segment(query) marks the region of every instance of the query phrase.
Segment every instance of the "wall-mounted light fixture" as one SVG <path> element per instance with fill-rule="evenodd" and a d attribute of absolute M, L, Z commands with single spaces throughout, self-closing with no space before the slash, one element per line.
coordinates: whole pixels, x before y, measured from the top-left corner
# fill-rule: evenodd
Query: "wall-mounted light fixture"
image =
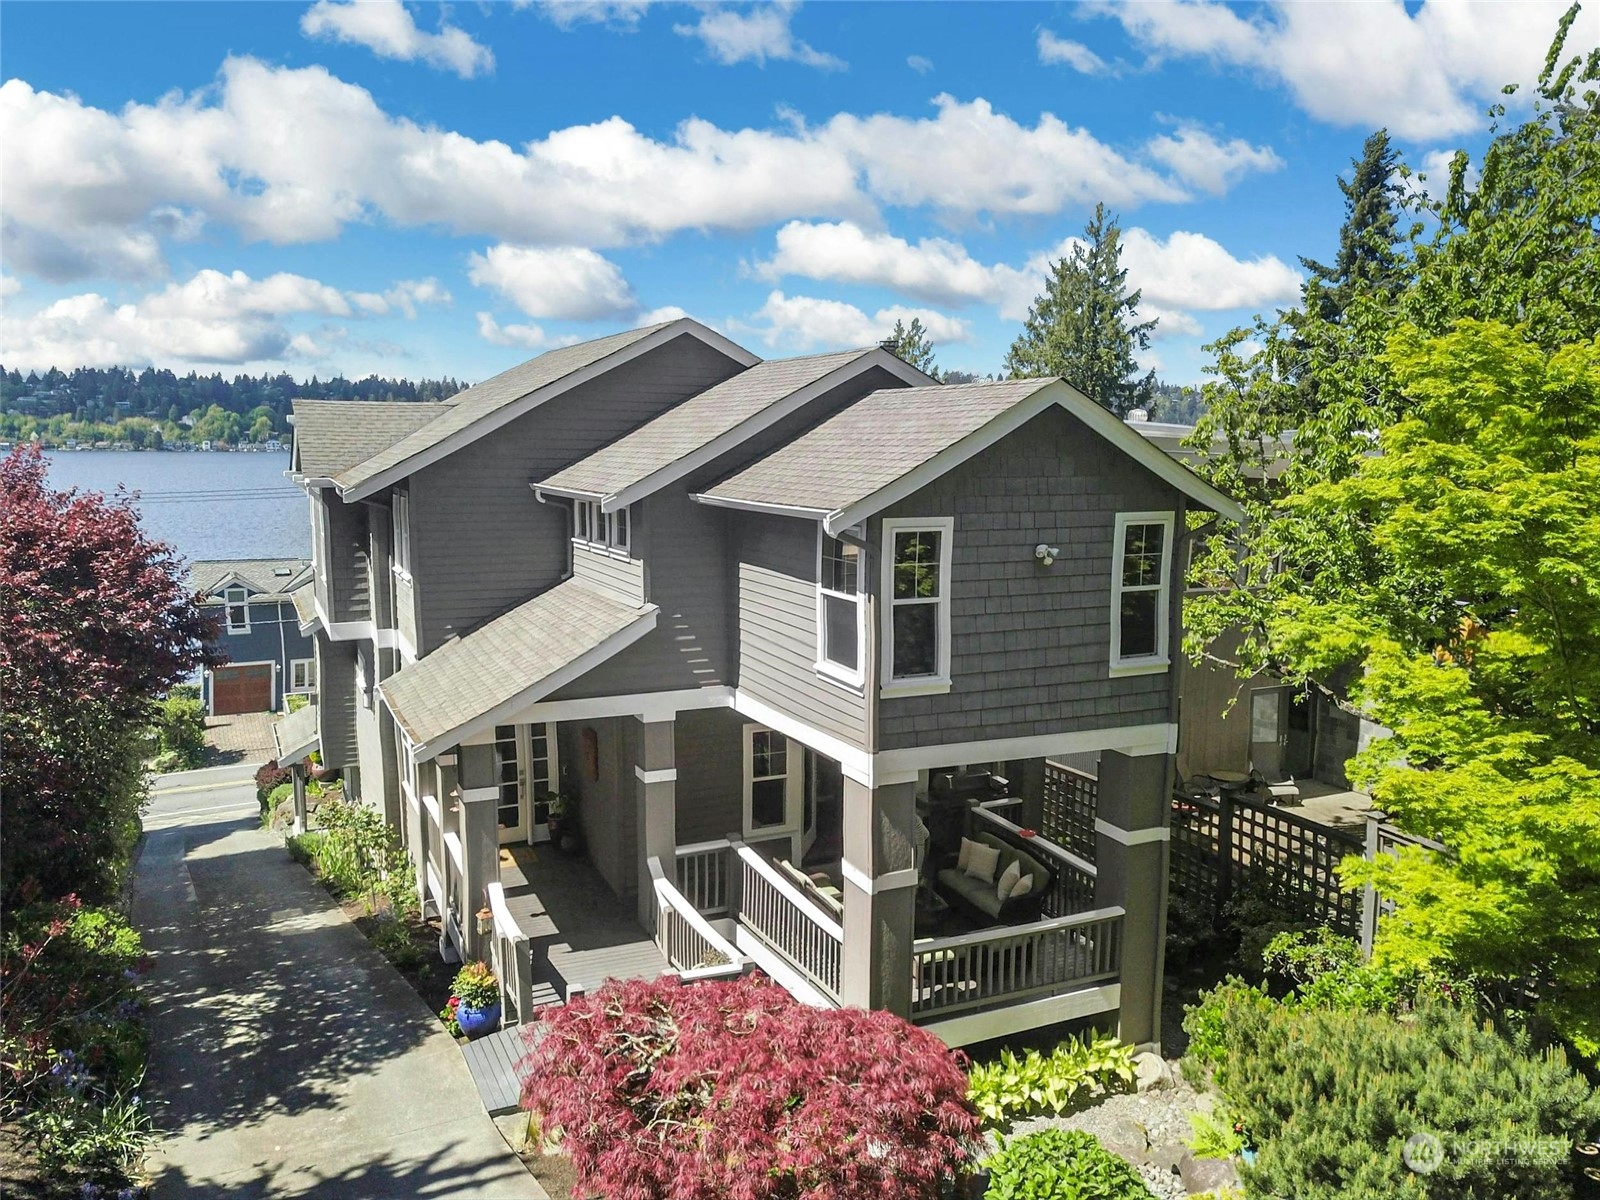
<path fill-rule="evenodd" d="M 1060 554 L 1060 548 L 1050 546 L 1044 543 L 1039 543 L 1034 550 L 1035 558 L 1048 568 Z"/>

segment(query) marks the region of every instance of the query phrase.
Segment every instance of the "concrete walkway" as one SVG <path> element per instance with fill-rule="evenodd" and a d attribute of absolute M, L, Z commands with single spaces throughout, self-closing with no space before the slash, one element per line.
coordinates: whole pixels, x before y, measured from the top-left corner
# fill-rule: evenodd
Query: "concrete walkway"
<path fill-rule="evenodd" d="M 231 815 L 221 780 L 215 797 L 167 776 L 163 796 L 195 811 L 189 822 L 165 813 L 153 821 L 137 868 L 134 914 L 156 962 L 150 977 L 152 1053 L 146 1093 L 157 1105 L 158 1125 L 167 1135 L 149 1162 L 156 1197 L 256 1197 L 544 1199 L 544 1192 L 510 1151 L 484 1112 L 459 1049 L 419 999 L 303 870 L 289 859 L 279 839 L 256 830 L 254 817 Z"/>

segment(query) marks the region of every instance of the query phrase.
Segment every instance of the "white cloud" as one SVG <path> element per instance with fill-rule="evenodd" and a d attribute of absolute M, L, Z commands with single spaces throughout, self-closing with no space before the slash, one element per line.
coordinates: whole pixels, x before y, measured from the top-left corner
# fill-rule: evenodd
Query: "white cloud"
<path fill-rule="evenodd" d="M 0 299 L 8 299 L 20 292 L 22 286 L 19 280 L 8 274 L 0 273 Z"/>
<path fill-rule="evenodd" d="M 833 282 L 883 287 L 914 298 L 936 304 L 957 305 L 994 298 L 996 270 L 972 259 L 963 245 L 943 239 L 926 237 L 914 245 L 887 232 L 869 231 L 849 222 L 812 224 L 794 220 L 776 233 L 776 251 L 771 259 L 755 265 L 756 274 L 771 281 L 789 275 Z"/>
<path fill-rule="evenodd" d="M 1142 289 L 1145 299 L 1160 306 L 1205 311 L 1268 307 L 1297 300 L 1303 276 L 1275 256 L 1261 256 L 1248 260 L 1237 259 L 1215 240 L 1196 232 L 1176 231 L 1164 240 L 1137 226 L 1122 232 L 1122 263 L 1128 269 L 1129 286 Z"/>
<path fill-rule="evenodd" d="M 635 30 L 652 0 L 545 0 L 539 6 L 541 13 L 554 24 L 565 30 L 581 24 L 604 24 L 616 29 Z M 525 7 L 530 0 L 521 0 L 516 7 Z"/>
<path fill-rule="evenodd" d="M 468 277 L 474 284 L 494 290 L 517 305 L 525 314 L 536 319 L 593 320 L 631 313 L 638 307 L 631 289 L 618 266 L 594 251 L 578 247 L 543 248 L 502 244 L 491 247 L 484 253 L 469 256 Z"/>
<path fill-rule="evenodd" d="M 1427 0 L 1413 9 L 1400 0 L 1381 0 L 1360 4 L 1298 3 L 1277 0 L 1246 18 L 1216 0 L 1150 0 L 1141 4 L 1095 4 L 1101 14 L 1114 16 L 1137 42 L 1156 56 L 1193 56 L 1254 71 L 1263 79 L 1285 85 L 1304 112 L 1329 123 L 1368 129 L 1383 125 L 1404 137 L 1430 140 L 1483 127 L 1482 107 L 1505 83 L 1534 81 L 1566 0 L 1522 0 L 1472 4 Z"/>
<path fill-rule="evenodd" d="M 895 306 L 883 308 L 870 316 L 853 305 L 835 300 L 800 296 L 788 297 L 781 291 L 773 291 L 752 318 L 762 324 L 740 326 L 762 337 L 768 346 L 800 350 L 846 348 L 873 345 L 889 335 L 897 321 L 921 320 L 930 342 L 937 344 L 964 341 L 969 336 L 966 323 L 933 310 Z"/>
<path fill-rule="evenodd" d="M 1153 320 L 1158 322 L 1151 334 L 1152 341 L 1159 341 L 1175 337 L 1190 337 L 1202 335 L 1203 329 L 1201 323 L 1189 313 L 1181 310 L 1168 308 L 1142 300 L 1133 319 L 1138 322 Z"/>
<path fill-rule="evenodd" d="M 383 58 L 404 61 L 420 60 L 468 79 L 493 71 L 493 53 L 461 29 L 441 22 L 439 33 L 428 33 L 419 29 L 410 11 L 398 0 L 318 0 L 301 18 L 300 27 L 304 36 L 361 45 Z"/>
<path fill-rule="evenodd" d="M 934 63 L 930 58 L 920 55 L 909 55 L 905 61 L 908 67 L 919 74 L 926 74 L 934 70 Z"/>
<path fill-rule="evenodd" d="M 95 292 L 60 299 L 31 314 L 0 317 L 0 360 L 24 369 L 67 363 L 90 365 L 195 364 L 240 364 L 319 356 L 327 350 L 326 341 L 287 327 L 284 319 L 297 316 L 354 317 L 374 312 L 370 300 L 374 294 L 348 293 L 313 279 L 284 272 L 257 280 L 239 270 L 228 274 L 208 269 L 129 303 L 117 304 Z M 408 296 L 410 303 L 436 298 L 427 281 L 407 281 L 377 298 Z M 334 341 L 341 335 L 336 329 L 323 334 Z"/>
<path fill-rule="evenodd" d="M 434 304 L 447 306 L 453 302 L 452 296 L 434 277 L 429 279 L 400 281 L 383 293 L 353 293 L 350 298 L 364 311 L 373 315 L 385 315 L 396 309 L 408 319 L 415 319 L 419 305 Z"/>
<path fill-rule="evenodd" d="M 637 319 L 639 328 L 674 321 L 692 315 L 682 308 L 674 305 L 667 305 L 640 313 Z"/>
<path fill-rule="evenodd" d="M 546 349 L 575 339 L 551 339 L 541 327 L 531 324 L 512 324 L 501 327 L 489 312 L 481 311 L 476 313 L 479 334 L 486 341 L 497 346 L 515 346 L 530 349 Z"/>
<path fill-rule="evenodd" d="M 1111 69 L 1106 62 L 1086 46 L 1078 42 L 1061 38 L 1049 29 L 1040 29 L 1037 38 L 1037 50 L 1039 62 L 1048 65 L 1066 65 L 1081 73 L 1090 75 L 1107 74 Z"/>
<path fill-rule="evenodd" d="M 1427 152 L 1411 174 L 1397 181 L 1409 194 L 1425 196 L 1435 201 L 1443 201 L 1450 185 L 1452 163 L 1457 151 L 1450 149 L 1441 149 Z M 1463 182 L 1468 191 L 1475 190 L 1480 180 L 1480 172 L 1469 161 Z"/>
<path fill-rule="evenodd" d="M 938 96 L 930 117 L 840 114 L 814 127 L 794 118 L 773 129 L 726 129 L 694 117 L 658 141 L 618 117 L 561 129 L 517 147 L 429 127 L 383 112 L 370 93 L 317 67 L 292 69 L 236 57 L 224 63 L 217 87 L 107 112 L 72 96 L 36 91 L 19 78 L 0 84 L 0 169 L 7 183 L 0 246 L 11 270 L 58 281 L 97 275 L 148 280 L 164 273 L 160 239 L 210 226 L 234 230 L 246 241 L 301 243 L 333 239 L 349 223 L 382 219 L 401 227 L 430 226 L 519 245 L 606 247 L 655 240 L 683 230 L 742 231 L 799 217 L 877 224 L 882 204 L 926 208 L 951 221 L 999 216 L 1047 215 L 1102 199 L 1124 209 L 1146 202 L 1188 200 L 1189 186 L 1045 112 L 1031 127 L 995 110 L 987 101 Z"/>
<path fill-rule="evenodd" d="M 716 61 L 728 66 L 750 60 L 763 67 L 768 60 L 794 61 L 803 65 L 826 70 L 843 70 L 848 64 L 831 54 L 817 51 L 808 44 L 795 38 L 790 26 L 798 4 L 792 0 L 754 4 L 744 12 L 726 8 L 712 8 L 702 13 L 694 25 L 675 25 L 674 30 L 678 35 L 699 38 Z"/>
<path fill-rule="evenodd" d="M 1281 169 L 1286 163 L 1268 146 L 1252 146 L 1241 138 L 1219 143 L 1210 133 L 1192 125 L 1181 125 L 1175 134 L 1157 136 L 1146 144 L 1146 153 L 1168 166 L 1179 179 L 1200 190 L 1215 195 L 1223 195 L 1244 175 L 1254 172 L 1269 173 Z"/>

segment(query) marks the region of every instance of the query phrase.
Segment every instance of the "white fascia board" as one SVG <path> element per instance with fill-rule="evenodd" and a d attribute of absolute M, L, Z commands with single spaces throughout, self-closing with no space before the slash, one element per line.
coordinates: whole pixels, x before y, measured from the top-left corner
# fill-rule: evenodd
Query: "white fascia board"
<path fill-rule="evenodd" d="M 823 509 L 767 503 L 722 497 L 706 493 L 690 494 L 694 501 L 713 506 L 767 514 L 801 518 L 815 521 L 824 519 L 830 514 Z"/>
<path fill-rule="evenodd" d="M 832 389 L 873 368 L 885 369 L 912 388 L 938 383 L 880 347 L 863 353 L 809 384 L 790 393 L 689 454 L 602 499 L 602 511 L 609 513 L 627 507 L 666 487 L 738 446 Z"/>
<path fill-rule="evenodd" d="M 643 637 L 656 627 L 659 609 L 652 605 L 642 611 L 637 619 L 593 648 L 480 715 L 418 746 L 418 754 L 424 758 L 431 758 L 479 732 L 505 722 L 506 718 L 575 680 Z"/>
<path fill-rule="evenodd" d="M 759 357 L 691 318 L 681 318 L 659 330 L 485 415 L 421 451 L 365 480 L 345 486 L 335 483 L 346 502 L 361 499 L 391 486 L 563 394 L 687 333 L 747 367 L 761 361 Z"/>
<path fill-rule="evenodd" d="M 601 493 L 564 488 L 547 486 L 535 483 L 530 486 L 540 504 L 546 501 L 547 496 L 592 501 L 598 501 L 603 498 Z"/>
<path fill-rule="evenodd" d="M 534 702 L 501 723 L 526 724 L 601 719 L 611 717 L 637 716 L 649 721 L 672 719 L 678 712 L 728 707 L 732 706 L 732 689 L 724 685 L 713 687 L 595 697 L 591 698 Z"/>
<path fill-rule="evenodd" d="M 878 771 L 931 769 L 954 762 L 980 762 L 1013 759 L 1026 759 L 1109 750 L 1136 756 L 1175 753 L 1177 726 L 1169 723 L 1152 723 L 1144 725 L 1094 729 L 1026 737 L 913 747 L 881 751 L 874 757 Z"/>
<path fill-rule="evenodd" d="M 988 421 L 982 426 L 879 490 L 845 507 L 829 513 L 824 520 L 825 530 L 834 536 L 926 486 L 1003 438 L 1050 406 L 1056 400 L 1050 391 L 1054 380 L 1041 380 L 1039 389 Z"/>

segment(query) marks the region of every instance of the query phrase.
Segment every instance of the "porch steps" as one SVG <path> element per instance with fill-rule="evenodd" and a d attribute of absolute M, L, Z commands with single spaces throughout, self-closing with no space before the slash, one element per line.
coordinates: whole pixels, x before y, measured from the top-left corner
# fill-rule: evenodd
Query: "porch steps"
<path fill-rule="evenodd" d="M 519 1109 L 520 1080 L 516 1065 L 544 1034 L 544 1027 L 536 1021 L 523 1025 L 509 1027 L 466 1043 L 461 1048 L 467 1065 L 488 1115 L 495 1117 L 515 1112 Z M 548 985 L 539 985 L 535 991 L 535 1003 L 542 1006 L 560 1002 Z"/>

